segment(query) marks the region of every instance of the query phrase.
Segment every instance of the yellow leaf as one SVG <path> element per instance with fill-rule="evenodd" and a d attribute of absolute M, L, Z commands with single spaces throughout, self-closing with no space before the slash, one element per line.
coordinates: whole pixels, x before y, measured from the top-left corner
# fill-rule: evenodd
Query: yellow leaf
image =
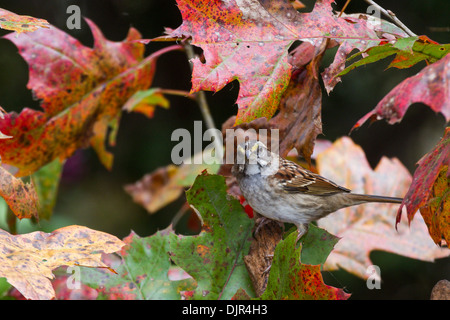
<path fill-rule="evenodd" d="M 44 19 L 39 19 L 34 17 L 22 15 L 18 15 L 12 12 L 8 11 L 4 9 L 0 9 L 0 28 L 8 30 L 16 31 L 18 33 L 25 32 L 32 32 L 40 28 L 48 28 L 49 26 L 48 22 Z"/>
<path fill-rule="evenodd" d="M 125 245 L 122 241 L 115 237 L 106 233 L 90 229 L 86 227 L 74 225 L 58 229 L 49 234 L 39 231 L 21 235 L 12 235 L 5 231 L 0 229 L 0 277 L 5 277 L 9 283 L 15 287 L 26 299 L 52 299 L 55 295 L 50 279 L 54 278 L 52 270 L 60 266 L 80 266 L 109 268 L 101 260 L 101 254 L 115 252 Z"/>

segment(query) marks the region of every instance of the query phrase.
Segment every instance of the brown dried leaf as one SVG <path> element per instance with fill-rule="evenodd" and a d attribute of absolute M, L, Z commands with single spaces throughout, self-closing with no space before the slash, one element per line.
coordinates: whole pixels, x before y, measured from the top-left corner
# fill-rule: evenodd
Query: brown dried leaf
<path fill-rule="evenodd" d="M 101 260 L 101 253 L 110 253 L 118 251 L 124 244 L 121 240 L 109 234 L 84 227 L 75 225 L 58 229 L 49 234 L 39 231 L 21 235 L 12 235 L 0 229 L 0 277 L 5 277 L 7 281 L 22 293 L 28 299 L 52 299 L 55 295 L 50 279 L 54 278 L 52 270 L 60 266 L 80 266 L 109 268 Z"/>
<path fill-rule="evenodd" d="M 133 184 L 126 185 L 124 188 L 126 192 L 130 194 L 135 202 L 141 205 L 150 213 L 154 213 L 166 205 L 177 199 L 182 194 L 183 186 L 178 184 L 174 178 L 177 174 L 178 170 L 175 165 L 167 165 L 169 166 L 159 168 L 150 174 L 147 174 L 138 181 Z"/>
<path fill-rule="evenodd" d="M 130 194 L 135 202 L 141 205 L 150 213 L 154 213 L 165 206 L 174 201 L 183 193 L 185 187 L 191 186 L 198 174 L 207 168 L 209 173 L 216 173 L 219 167 L 219 164 L 206 164 L 202 163 L 202 153 L 194 155 L 190 164 L 185 163 L 179 166 L 171 165 L 159 168 L 153 172 L 146 175 L 134 184 L 129 184 L 124 187 L 126 192 Z"/>
<path fill-rule="evenodd" d="M 288 86 L 281 99 L 279 113 L 269 121 L 265 118 L 259 118 L 250 122 L 241 124 L 233 127 L 236 117 L 232 117 L 224 123 L 222 131 L 225 135 L 226 129 L 241 129 L 245 132 L 235 132 L 235 136 L 246 135 L 251 139 L 261 139 L 262 131 L 260 129 L 279 129 L 279 152 L 282 157 L 286 157 L 289 151 L 296 147 L 299 154 L 303 156 L 309 163 L 314 147 L 317 136 L 322 133 L 321 110 L 321 100 L 322 94 L 318 78 L 318 66 L 327 41 L 323 41 L 323 46 L 317 49 L 310 44 L 305 42 L 290 53 L 289 60 L 290 64 L 295 66 Z M 256 136 L 251 135 L 251 129 L 255 130 Z M 269 130 L 267 140 L 269 142 L 271 133 Z"/>
<path fill-rule="evenodd" d="M 316 138 L 322 131 L 321 112 L 322 92 L 318 78 L 318 69 L 327 41 L 323 41 L 321 48 L 314 50 L 314 47 L 308 43 L 304 43 L 295 49 L 291 57 L 291 62 L 295 67 L 291 77 L 290 82 L 281 100 L 279 113 L 273 118 L 269 122 L 271 128 L 276 128 L 280 130 L 280 156 L 285 157 L 290 150 L 294 148 L 309 162 L 313 151 Z"/>

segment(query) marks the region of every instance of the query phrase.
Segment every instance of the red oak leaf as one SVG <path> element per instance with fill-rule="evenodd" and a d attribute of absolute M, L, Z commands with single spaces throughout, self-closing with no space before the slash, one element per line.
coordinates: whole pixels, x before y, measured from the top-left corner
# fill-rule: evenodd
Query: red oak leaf
<path fill-rule="evenodd" d="M 414 174 L 412 183 L 397 214 L 396 224 L 401 221 L 402 207 L 406 206 L 408 221 L 411 222 L 415 214 L 419 209 L 428 227 L 429 232 L 435 243 L 440 244 L 442 235 L 448 244 L 450 243 L 449 224 L 449 207 L 450 203 L 449 199 L 450 187 L 450 158 L 450 127 L 447 127 L 444 136 L 434 149 L 427 154 L 418 162 L 418 166 Z M 437 201 L 437 207 L 432 203 Z M 441 175 L 441 179 L 437 178 Z"/>
<path fill-rule="evenodd" d="M 183 19 L 183 24 L 169 35 L 173 37 L 192 37 L 192 44 L 202 48 L 206 63 L 197 58 L 193 60 L 192 92 L 203 90 L 218 91 L 233 80 L 239 80 L 240 86 L 237 102 L 239 108 L 235 123 L 248 122 L 260 117 L 271 118 L 277 109 L 282 94 L 290 80 L 291 66 L 288 62 L 288 50 L 294 41 L 299 40 L 307 41 L 317 46 L 325 36 L 335 39 L 353 39 L 348 44 L 353 49 L 365 50 L 373 43 L 379 43 L 379 37 L 365 19 L 340 18 L 331 11 L 332 0 L 318 0 L 312 13 L 298 13 L 288 1 L 274 1 L 266 0 L 254 1 L 232 0 L 223 1 L 185 0 L 176 0 Z"/>
<path fill-rule="evenodd" d="M 450 54 L 448 54 L 438 61 L 424 68 L 417 74 L 404 80 L 387 94 L 377 105 L 374 110 L 367 114 L 356 123 L 353 129 L 359 127 L 369 119 L 374 120 L 386 119 L 391 125 L 401 120 L 411 104 L 420 102 L 427 105 L 436 112 L 442 113 L 448 122 L 450 118 Z"/>
<path fill-rule="evenodd" d="M 40 99 L 43 111 L 25 108 L 19 115 L 13 112 L 6 114 L 0 124 L 0 131 L 13 138 L 0 141 L 0 154 L 3 162 L 19 169 L 15 176 L 28 175 L 56 158 L 65 159 L 79 148 L 90 144 L 96 151 L 103 164 L 109 169 L 112 165 L 112 154 L 106 150 L 105 140 L 110 127 L 109 145 L 114 145 L 122 106 L 136 91 L 147 89 L 151 84 L 155 68 L 156 58 L 162 51 L 143 59 L 144 45 L 133 40 L 141 38 L 138 31 L 131 27 L 126 39 L 121 42 L 107 41 L 94 23 L 86 19 L 93 33 L 94 48 L 84 47 L 80 42 L 64 32 L 52 26 L 48 29 L 41 29 L 29 34 L 23 34 L 18 37 L 14 33 L 4 36 L 19 48 L 19 52 L 28 64 L 30 73 L 28 85 L 36 98 Z"/>

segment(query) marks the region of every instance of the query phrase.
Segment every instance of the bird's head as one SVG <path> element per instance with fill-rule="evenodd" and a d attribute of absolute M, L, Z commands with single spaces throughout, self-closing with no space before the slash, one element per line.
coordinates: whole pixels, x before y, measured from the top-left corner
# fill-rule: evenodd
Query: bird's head
<path fill-rule="evenodd" d="M 239 174 L 252 175 L 256 174 L 267 175 L 272 174 L 278 170 L 278 162 L 279 157 L 275 154 L 268 150 L 265 144 L 257 140 L 251 140 L 237 146 L 237 154 L 236 161 L 233 167 L 233 174 Z"/>

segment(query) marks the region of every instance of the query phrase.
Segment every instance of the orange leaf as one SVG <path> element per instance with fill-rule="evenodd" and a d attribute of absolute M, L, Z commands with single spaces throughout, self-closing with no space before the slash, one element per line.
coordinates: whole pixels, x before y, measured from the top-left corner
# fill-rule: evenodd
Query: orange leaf
<path fill-rule="evenodd" d="M 0 196 L 4 198 L 5 201 L 13 212 L 19 219 L 35 217 L 38 218 L 38 197 L 33 184 L 29 183 L 25 183 L 20 179 L 16 178 L 4 168 L 0 166 Z"/>

